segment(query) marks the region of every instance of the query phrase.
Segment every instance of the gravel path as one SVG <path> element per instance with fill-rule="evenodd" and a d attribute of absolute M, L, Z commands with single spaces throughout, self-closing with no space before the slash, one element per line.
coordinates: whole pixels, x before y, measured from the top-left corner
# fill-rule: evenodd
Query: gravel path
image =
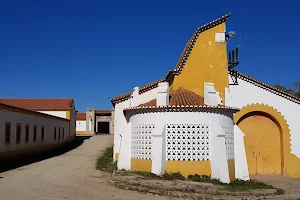
<path fill-rule="evenodd" d="M 269 184 L 277 188 L 280 188 L 284 190 L 285 192 L 285 194 L 280 196 L 277 196 L 277 199 L 300 200 L 300 179 L 296 179 L 284 176 L 271 176 L 273 175 L 267 176 L 263 176 L 257 175 L 255 176 L 250 177 L 252 178 L 261 181 L 267 184 Z"/>
<path fill-rule="evenodd" d="M 38 162 L 1 173 L 0 174 L 0 200 L 56 200 L 60 199 L 85 200 L 105 199 L 106 200 L 138 200 L 159 199 L 157 200 L 172 199 L 167 197 L 155 196 L 151 194 L 141 194 L 137 192 L 124 190 L 119 189 L 108 184 L 108 175 L 99 171 L 95 170 L 95 164 L 97 159 L 106 148 L 107 147 L 112 145 L 113 136 L 109 135 L 103 135 L 99 136 L 95 136 L 85 140 L 80 146 L 64 154 Z"/>

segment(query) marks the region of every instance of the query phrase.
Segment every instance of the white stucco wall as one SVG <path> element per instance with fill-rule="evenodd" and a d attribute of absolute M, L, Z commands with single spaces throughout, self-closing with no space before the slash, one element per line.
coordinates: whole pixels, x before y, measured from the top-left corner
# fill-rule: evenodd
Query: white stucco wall
<path fill-rule="evenodd" d="M 207 112 L 155 112 L 143 113 L 135 114 L 134 116 L 130 117 L 130 121 L 133 127 L 136 124 L 157 124 L 163 122 L 175 124 L 191 124 L 196 123 L 194 124 L 203 123 L 210 123 L 210 121 L 216 121 L 220 122 L 221 125 L 233 125 L 233 123 L 232 114 L 222 111 L 219 113 L 213 112 L 212 110 L 208 109 L 207 108 Z"/>
<path fill-rule="evenodd" d="M 121 150 L 119 155 L 118 162 L 118 169 L 121 169 L 130 170 L 131 166 L 131 123 L 129 122 L 122 131 L 121 133 L 120 140 L 119 149 Z"/>
<path fill-rule="evenodd" d="M 76 134 L 76 111 L 74 103 L 73 104 L 71 107 L 70 114 L 70 135 L 72 135 Z M 65 118 L 66 120 L 67 116 L 67 111 L 39 111 L 39 112 L 55 116 L 63 118 Z"/>
<path fill-rule="evenodd" d="M 76 131 L 86 131 L 86 120 L 77 120 L 76 123 Z"/>
<path fill-rule="evenodd" d="M 131 125 L 131 131 L 125 128 L 122 133 L 122 140 L 120 141 L 121 151 L 119 155 L 118 165 L 125 169 L 130 169 L 130 158 L 147 159 L 152 159 L 152 173 L 159 174 L 164 173 L 166 160 L 211 160 L 212 172 L 212 177 L 219 179 L 225 183 L 230 183 L 227 160 L 235 159 L 227 156 L 234 152 L 234 149 L 228 150 L 225 143 L 226 133 L 223 128 L 233 130 L 233 111 L 225 110 L 204 109 L 192 112 L 155 112 L 145 109 L 143 113 L 141 110 L 127 111 L 126 116 L 129 120 L 127 126 Z M 188 148 L 190 147 L 198 150 L 201 154 L 197 154 L 197 150 L 190 151 L 196 154 L 185 154 L 182 148 L 177 149 L 179 145 Z M 191 144 L 184 143 L 186 137 L 191 137 L 189 140 Z M 134 147 L 134 151 L 130 152 L 130 147 Z M 150 154 L 148 154 L 149 150 L 149 143 L 151 147 Z M 163 140 L 169 141 L 167 145 Z M 205 155 L 202 154 L 204 148 Z M 178 136 L 182 138 L 177 140 Z M 143 141 L 139 142 L 141 137 Z M 187 134 L 188 130 L 191 133 Z M 176 144 L 173 144 L 174 140 Z"/>
<path fill-rule="evenodd" d="M 244 142 L 244 134 L 237 125 L 234 125 L 234 145 L 236 150 L 235 153 L 235 178 L 243 180 L 245 180 L 245 181 L 250 179 L 249 174 L 248 166 L 247 164 L 247 160 Z"/>
<path fill-rule="evenodd" d="M 273 107 L 279 111 L 284 117 L 286 119 L 290 129 L 291 139 L 291 149 L 292 149 L 291 153 L 295 154 L 300 159 L 300 147 L 299 143 L 300 139 L 300 126 L 298 114 L 300 113 L 300 104 L 290 101 L 283 97 L 277 95 L 271 92 L 240 79 L 238 79 L 238 85 L 230 85 L 229 90 L 230 95 L 226 97 L 226 105 L 241 108 L 249 104 L 258 103 L 266 104 Z M 228 80 L 231 80 L 230 76 Z"/>
<path fill-rule="evenodd" d="M 114 120 L 114 158 L 115 160 L 115 153 L 119 153 L 119 146 L 115 144 L 119 144 L 120 142 L 120 134 L 127 124 L 127 122 L 123 113 L 123 109 L 130 107 L 131 101 L 131 99 L 129 99 L 115 105 Z M 156 98 L 157 92 L 157 88 L 155 88 L 151 90 L 146 92 L 139 95 L 139 98 L 140 104 L 148 102 L 155 98 Z"/>
<path fill-rule="evenodd" d="M 66 118 L 66 111 L 39 111 L 39 112 L 51 115 L 63 118 Z"/>
<path fill-rule="evenodd" d="M 56 119 L 33 115 L 27 114 L 20 112 L 16 112 L 5 110 L 0 110 L 0 152 L 7 152 L 17 150 L 21 150 L 30 148 L 39 147 L 46 145 L 58 144 L 69 138 L 69 121 L 64 121 L 60 119 Z M 11 131 L 10 144 L 5 144 L 5 123 L 10 121 L 11 125 Z M 16 144 L 16 124 L 21 122 L 21 139 L 20 144 Z M 29 123 L 29 142 L 25 144 L 25 125 Z M 36 142 L 33 142 L 33 135 L 34 125 L 37 125 L 37 135 Z M 41 127 L 44 126 L 44 142 L 41 141 Z M 61 135 L 60 140 L 58 140 L 59 128 L 61 129 Z M 54 140 L 54 127 L 56 127 L 56 140 Z M 62 138 L 62 130 L 64 127 L 64 140 Z"/>

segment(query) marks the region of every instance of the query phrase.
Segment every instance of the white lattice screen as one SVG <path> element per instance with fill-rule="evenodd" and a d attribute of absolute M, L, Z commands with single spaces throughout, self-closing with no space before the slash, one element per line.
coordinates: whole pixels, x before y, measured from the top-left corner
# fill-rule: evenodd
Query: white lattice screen
<path fill-rule="evenodd" d="M 205 161 L 210 159 L 210 152 L 209 145 L 210 141 L 209 124 L 167 124 L 167 160 L 179 160 L 184 161 L 182 160 L 190 161 L 188 160 L 195 161 Z"/>
<path fill-rule="evenodd" d="M 138 159 L 151 160 L 152 158 L 152 142 L 153 144 L 152 134 L 155 127 L 155 125 L 153 124 L 140 124 L 132 127 L 131 138 L 131 157 L 134 158 Z"/>
<path fill-rule="evenodd" d="M 227 158 L 229 160 L 233 160 L 234 158 L 234 126 L 230 125 L 222 125 L 222 127 L 225 133 L 225 143 Z"/>

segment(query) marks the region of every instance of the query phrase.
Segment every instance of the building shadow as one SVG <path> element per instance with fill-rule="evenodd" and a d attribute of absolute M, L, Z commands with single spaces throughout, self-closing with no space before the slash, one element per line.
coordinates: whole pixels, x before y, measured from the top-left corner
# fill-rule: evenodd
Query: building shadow
<path fill-rule="evenodd" d="M 74 149 L 78 147 L 83 144 L 84 140 L 88 139 L 92 136 L 77 136 L 75 140 L 62 146 L 55 149 L 50 150 L 41 152 L 33 153 L 32 153 L 28 155 L 16 156 L 11 158 L 5 159 L 0 159 L 0 173 L 21 167 L 27 165 L 47 159 L 57 156 L 61 155 Z"/>

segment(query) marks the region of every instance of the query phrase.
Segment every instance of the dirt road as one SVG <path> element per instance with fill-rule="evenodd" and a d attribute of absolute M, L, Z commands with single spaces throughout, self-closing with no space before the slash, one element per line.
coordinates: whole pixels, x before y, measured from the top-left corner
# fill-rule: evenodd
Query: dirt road
<path fill-rule="evenodd" d="M 8 171 L 0 173 L 0 200 L 50 200 L 66 199 L 79 200 L 99 200 L 103 199 L 108 200 L 129 200 L 172 199 L 167 197 L 155 196 L 151 194 L 141 194 L 137 192 L 118 189 L 112 186 L 107 183 L 107 175 L 99 171 L 95 170 L 95 164 L 98 157 L 106 147 L 112 145 L 113 137 L 110 135 L 103 135 L 99 136 L 95 136 L 85 140 L 81 145 L 74 149 L 61 155 L 21 167 Z"/>

